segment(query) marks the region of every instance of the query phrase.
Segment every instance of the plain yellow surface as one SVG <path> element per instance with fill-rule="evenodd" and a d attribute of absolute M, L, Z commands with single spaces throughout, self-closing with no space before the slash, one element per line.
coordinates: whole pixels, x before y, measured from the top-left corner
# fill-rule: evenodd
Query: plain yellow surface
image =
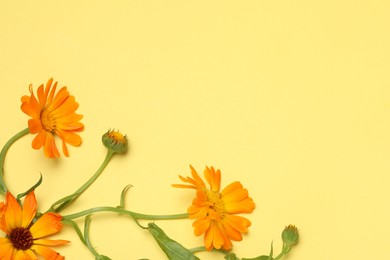
<path fill-rule="evenodd" d="M 256 203 L 256 210 L 247 217 L 254 223 L 242 242 L 234 243 L 235 252 L 241 257 L 251 257 L 267 253 L 272 240 L 277 253 L 281 245 L 280 234 L 285 225 L 294 224 L 300 229 L 301 241 L 286 260 L 388 259 L 389 224 L 390 142 L 390 35 L 390 2 L 383 0 L 361 1 L 311 1 L 307 0 L 285 1 L 250 0 L 246 1 L 140 1 L 3 1 L 0 5 L 0 61 L 1 111 L 0 145 L 4 144 L 12 135 L 26 127 L 28 117 L 20 111 L 20 96 L 27 94 L 30 82 L 36 88 L 50 77 L 67 86 L 80 105 L 78 112 L 84 115 L 83 143 L 81 147 L 69 147 L 71 157 L 51 160 L 31 148 L 32 135 L 28 135 L 16 143 L 8 153 L 5 168 L 5 178 L 10 189 L 16 193 L 23 191 L 37 181 L 40 171 L 45 179 L 36 192 L 40 210 L 45 210 L 57 199 L 74 191 L 95 172 L 106 153 L 99 138 L 109 128 L 118 129 L 129 136 L 130 150 L 126 155 L 114 157 L 101 177 L 65 213 L 71 213 L 94 206 L 117 205 L 122 188 L 128 184 L 134 185 L 127 195 L 127 208 L 134 211 L 155 214 L 183 213 L 189 205 L 194 195 L 192 191 L 176 189 L 169 185 L 178 182 L 177 174 L 188 175 L 190 163 L 201 173 L 207 164 L 222 170 L 222 187 L 236 180 L 241 181 Z M 165 257 L 147 231 L 141 230 L 130 219 L 111 214 L 95 214 L 92 219 L 91 238 L 98 252 L 117 260 L 146 258 L 161 259 Z M 156 222 L 172 237 L 189 247 L 202 245 L 202 238 L 193 236 L 190 220 Z M 72 229 L 66 227 L 57 237 L 73 241 L 70 245 L 57 249 L 68 259 L 93 259 L 92 255 L 81 243 Z M 198 253 L 200 259 L 224 259 L 221 254 Z"/>

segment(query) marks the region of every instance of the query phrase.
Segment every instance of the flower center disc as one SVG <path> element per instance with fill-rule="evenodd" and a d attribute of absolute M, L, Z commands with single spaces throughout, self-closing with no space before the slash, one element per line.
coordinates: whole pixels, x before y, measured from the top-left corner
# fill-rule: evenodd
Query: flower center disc
<path fill-rule="evenodd" d="M 221 194 L 215 191 L 208 191 L 207 194 L 208 200 L 210 204 L 209 207 L 212 209 L 217 213 L 220 218 L 224 217 L 225 213 L 223 200 L 222 202 L 221 198 Z"/>
<path fill-rule="evenodd" d="M 20 227 L 19 227 L 12 230 L 9 236 L 9 238 L 14 248 L 18 250 L 25 250 L 30 249 L 33 243 L 33 237 L 29 229 Z"/>
<path fill-rule="evenodd" d="M 55 129 L 56 125 L 55 119 L 53 117 L 47 110 L 43 110 L 41 116 L 41 122 L 43 127 L 46 131 L 51 132 Z"/>

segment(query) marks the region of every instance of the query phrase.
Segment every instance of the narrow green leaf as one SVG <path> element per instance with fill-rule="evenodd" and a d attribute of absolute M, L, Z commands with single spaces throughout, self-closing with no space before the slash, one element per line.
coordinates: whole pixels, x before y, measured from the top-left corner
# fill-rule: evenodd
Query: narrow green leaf
<path fill-rule="evenodd" d="M 34 184 L 31 188 L 24 192 L 20 194 L 18 194 L 16 199 L 18 200 L 16 201 L 20 201 L 21 198 L 25 196 L 29 193 L 37 188 L 42 182 L 42 175 L 40 172 L 40 177 L 37 183 Z"/>
<path fill-rule="evenodd" d="M 199 258 L 194 255 L 194 253 L 187 249 L 177 242 L 173 240 L 166 235 L 163 230 L 153 223 L 149 223 L 148 225 L 148 229 L 155 239 L 159 245 L 160 247 L 165 253 L 170 260 L 199 260 Z"/>
<path fill-rule="evenodd" d="M 119 208 L 124 209 L 125 207 L 125 197 L 126 193 L 128 190 L 128 189 L 132 187 L 132 185 L 128 185 L 122 190 L 120 198 L 120 203 Z"/>
<path fill-rule="evenodd" d="M 54 211 L 58 211 L 56 210 L 64 204 L 69 203 L 78 196 L 81 194 L 79 193 L 74 193 L 72 194 L 67 196 L 59 200 L 52 204 L 51 209 Z"/>

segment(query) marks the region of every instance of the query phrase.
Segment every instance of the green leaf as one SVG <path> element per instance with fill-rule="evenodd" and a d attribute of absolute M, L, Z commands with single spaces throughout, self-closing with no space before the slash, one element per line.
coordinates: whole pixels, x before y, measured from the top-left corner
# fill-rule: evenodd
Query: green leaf
<path fill-rule="evenodd" d="M 58 209 L 64 205 L 69 203 L 73 200 L 82 193 L 74 193 L 72 194 L 67 196 L 59 200 L 52 204 L 51 208 L 52 210 L 57 212 Z"/>
<path fill-rule="evenodd" d="M 155 239 L 156 240 L 160 247 L 165 253 L 170 260 L 199 260 L 199 258 L 194 255 L 194 253 L 187 249 L 177 242 L 173 240 L 166 235 L 163 230 L 153 223 L 149 223 L 148 225 L 148 229 Z"/>
<path fill-rule="evenodd" d="M 120 205 L 117 207 L 123 209 L 125 208 L 125 196 L 128 189 L 132 187 L 132 185 L 128 185 L 122 190 L 120 198 Z"/>
<path fill-rule="evenodd" d="M 98 255 L 100 256 L 97 256 L 96 255 L 95 260 L 110 260 L 112 259 L 104 255 Z"/>
<path fill-rule="evenodd" d="M 31 188 L 24 192 L 20 194 L 18 194 L 16 199 L 18 200 L 16 201 L 20 201 L 21 198 L 25 196 L 29 193 L 37 188 L 42 182 L 42 175 L 40 172 L 40 177 L 37 183 L 32 186 Z"/>

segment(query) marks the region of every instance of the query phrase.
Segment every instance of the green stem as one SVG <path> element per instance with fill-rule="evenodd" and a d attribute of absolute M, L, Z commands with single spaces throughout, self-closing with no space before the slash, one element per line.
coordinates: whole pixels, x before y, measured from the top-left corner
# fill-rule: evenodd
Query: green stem
<path fill-rule="evenodd" d="M 111 159 L 114 154 L 114 152 L 108 149 L 107 154 L 103 162 L 99 168 L 93 176 L 85 183 L 78 189 L 72 194 L 77 194 L 77 196 L 73 196 L 72 199 L 66 201 L 56 208 L 55 210 L 57 213 L 61 211 L 67 207 L 70 204 L 80 195 L 98 178 Z"/>
<path fill-rule="evenodd" d="M 282 257 L 286 255 L 285 252 L 282 251 L 279 255 L 272 259 L 277 260 L 278 260 L 282 258 Z"/>
<path fill-rule="evenodd" d="M 8 190 L 5 183 L 3 178 L 4 172 L 4 163 L 6 154 L 11 145 L 19 139 L 28 133 L 29 133 L 29 128 L 26 128 L 15 135 L 5 144 L 0 154 L 0 193 L 4 195 Z"/>
<path fill-rule="evenodd" d="M 206 251 L 206 248 L 204 246 L 200 246 L 198 247 L 197 247 L 189 249 L 191 252 L 195 253 L 199 252 Z"/>
<path fill-rule="evenodd" d="M 88 215 L 85 220 L 84 230 L 86 246 L 95 257 L 99 257 L 100 256 L 99 254 L 94 248 L 91 243 L 89 239 L 89 228 L 91 220 L 91 218 L 90 220 L 91 215 Z"/>
<path fill-rule="evenodd" d="M 70 220 L 82 217 L 93 213 L 100 212 L 113 212 L 125 215 L 127 215 L 134 218 L 134 219 L 155 220 L 162 220 L 179 219 L 186 218 L 188 217 L 188 213 L 177 214 L 169 215 L 151 215 L 138 213 L 130 211 L 115 207 L 110 207 L 107 206 L 103 207 L 98 207 L 92 208 L 78 212 L 78 213 L 71 214 L 63 216 L 64 219 Z"/>

